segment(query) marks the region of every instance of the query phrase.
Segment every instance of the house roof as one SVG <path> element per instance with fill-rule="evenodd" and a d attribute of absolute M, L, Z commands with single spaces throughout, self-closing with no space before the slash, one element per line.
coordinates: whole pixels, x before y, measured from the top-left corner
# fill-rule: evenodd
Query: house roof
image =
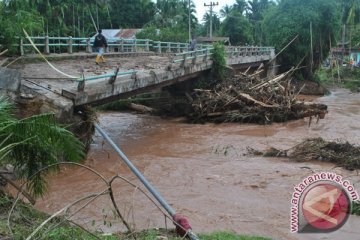
<path fill-rule="evenodd" d="M 211 37 L 213 38 L 207 37 L 198 37 L 197 40 L 199 42 L 205 42 L 210 43 L 223 41 L 221 42 L 229 42 L 229 37 Z"/>
<path fill-rule="evenodd" d="M 142 30 L 140 29 L 102 29 L 102 34 L 107 38 L 117 38 L 132 39 L 136 38 L 136 33 Z M 92 37 L 93 39 L 97 34 L 97 33 Z"/>
<path fill-rule="evenodd" d="M 115 37 L 129 39 L 136 38 L 136 33 L 142 30 L 140 29 L 121 29 L 121 31 L 117 33 Z"/>
<path fill-rule="evenodd" d="M 113 38 L 117 37 L 117 36 L 121 31 L 121 29 L 102 29 L 102 34 L 107 38 Z M 92 37 L 94 37 L 98 34 L 96 34 Z"/>

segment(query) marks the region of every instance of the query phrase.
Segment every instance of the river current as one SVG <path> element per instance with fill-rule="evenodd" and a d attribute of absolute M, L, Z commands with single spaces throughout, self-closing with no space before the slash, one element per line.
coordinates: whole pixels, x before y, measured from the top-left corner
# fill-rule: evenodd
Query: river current
<path fill-rule="evenodd" d="M 99 114 L 100 124 L 103 128 L 175 210 L 188 218 L 195 232 L 231 231 L 242 234 L 263 236 L 275 239 L 360 239 L 360 217 L 352 216 L 341 229 L 331 234 L 290 234 L 290 201 L 294 186 L 315 171 L 331 171 L 342 175 L 353 183 L 358 192 L 360 192 L 360 177 L 357 173 L 337 168 L 333 164 L 317 162 L 293 162 L 286 158 L 266 158 L 247 154 L 248 147 L 264 150 L 270 147 L 281 149 L 288 149 L 308 138 L 321 137 L 327 140 L 343 139 L 360 146 L 360 94 L 353 94 L 345 90 L 337 89 L 330 95 L 313 100 L 329 105 L 329 114 L 317 123 L 315 119 L 309 125 L 309 118 L 285 123 L 268 125 L 238 124 L 234 123 L 193 125 L 185 123 L 180 119 L 163 119 L 159 117 L 115 112 L 104 112 Z M 42 200 L 37 201 L 36 207 L 44 212 L 53 213 L 73 201 L 89 194 L 101 191 L 107 186 L 95 175 L 84 168 L 65 166 L 60 173 L 49 176 L 49 192 Z M 137 230 L 160 227 L 173 227 L 169 221 L 165 222 L 164 215 L 137 189 L 121 180 L 115 180 L 114 185 L 115 198 L 123 215 Z M 142 188 L 141 184 L 109 145 L 96 133 L 90 151 L 84 164 L 96 170 L 108 179 L 118 174 Z M 111 202 L 109 196 L 102 196 L 71 218 L 75 221 L 90 229 L 106 232 L 114 232 L 125 230 L 119 219 L 114 218 Z"/>

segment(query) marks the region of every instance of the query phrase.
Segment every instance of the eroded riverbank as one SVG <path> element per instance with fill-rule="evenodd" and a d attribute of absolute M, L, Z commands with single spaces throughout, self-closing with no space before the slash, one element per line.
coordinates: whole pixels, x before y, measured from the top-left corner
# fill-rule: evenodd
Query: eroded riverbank
<path fill-rule="evenodd" d="M 182 123 L 178 120 L 161 119 L 157 117 L 114 112 L 99 114 L 100 124 L 148 179 L 177 211 L 187 216 L 190 220 L 195 232 L 209 232 L 224 230 L 245 234 L 269 236 L 275 239 L 359 239 L 360 230 L 356 227 L 360 224 L 359 217 L 352 217 L 342 229 L 331 235 L 294 235 L 289 233 L 290 200 L 293 187 L 314 171 L 326 170 L 337 172 L 352 181 L 359 192 L 360 177 L 356 173 L 337 168 L 330 164 L 313 162 L 309 163 L 295 163 L 285 159 L 267 159 L 262 157 L 246 156 L 246 150 L 248 146 L 261 150 L 271 146 L 281 149 L 287 149 L 309 137 L 322 137 L 327 140 L 344 139 L 354 144 L 360 144 L 360 94 L 351 94 L 344 90 L 336 90 L 333 94 L 316 100 L 329 106 L 329 114 L 317 124 L 313 121 L 310 127 L 307 119 L 272 125 L 217 124 L 194 125 Z M 50 188 L 49 194 L 41 201 L 37 202 L 37 208 L 50 213 L 54 212 L 72 201 L 90 193 L 96 192 L 105 187 L 101 181 L 84 169 L 67 167 L 62 174 L 49 178 Z M 160 212 L 135 189 L 122 182 L 115 183 L 117 201 L 129 221 L 135 223 L 137 229 L 164 226 L 164 218 Z M 113 150 L 96 134 L 92 147 L 85 164 L 97 170 L 106 177 L 110 178 L 118 173 L 141 186 L 125 165 L 121 163 Z M 89 227 L 112 232 L 121 230 L 119 220 L 112 219 L 110 202 L 108 198 L 101 198 L 92 205 L 75 216 L 74 220 Z M 112 221 L 112 227 L 103 225 Z"/>

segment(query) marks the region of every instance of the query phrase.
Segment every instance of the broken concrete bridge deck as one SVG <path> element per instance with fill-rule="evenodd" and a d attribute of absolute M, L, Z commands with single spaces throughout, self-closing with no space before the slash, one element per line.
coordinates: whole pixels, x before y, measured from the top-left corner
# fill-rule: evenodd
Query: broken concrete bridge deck
<path fill-rule="evenodd" d="M 57 55 L 51 55 L 47 57 L 54 67 L 65 74 L 76 77 L 78 79 L 71 79 L 56 71 L 43 60 L 39 59 L 39 56 L 26 56 L 21 62 L 13 64 L 10 68 L 20 70 L 22 74 L 22 79 L 21 84 L 23 91 L 41 98 L 44 103 L 40 112 L 47 112 L 52 111 L 61 119 L 73 114 L 74 108 L 85 105 L 97 105 L 133 95 L 142 92 L 172 84 L 199 76 L 211 68 L 212 62 L 210 58 L 199 58 L 187 60 L 185 62 L 179 61 L 172 63 L 174 55 L 166 54 L 155 54 L 145 53 L 110 54 L 106 56 L 106 63 L 95 64 L 95 55 L 91 54 Z M 249 56 L 245 56 L 227 57 L 227 63 L 233 66 L 247 66 L 251 65 L 256 66 L 271 59 L 273 54 L 256 54 Z M 79 80 L 84 72 L 85 79 L 94 76 L 114 73 L 119 66 L 119 72 L 130 72 L 134 71 L 137 73 L 123 76 L 118 76 L 112 83 L 109 77 L 95 80 L 86 80 L 83 87 L 79 87 Z"/>

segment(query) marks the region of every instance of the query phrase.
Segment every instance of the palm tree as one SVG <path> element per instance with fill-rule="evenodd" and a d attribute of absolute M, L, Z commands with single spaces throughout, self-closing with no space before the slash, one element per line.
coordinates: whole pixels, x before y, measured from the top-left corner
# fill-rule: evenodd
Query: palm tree
<path fill-rule="evenodd" d="M 224 18 L 228 17 L 233 10 L 233 7 L 228 5 L 225 5 L 220 11 L 220 15 L 223 19 Z"/>
<path fill-rule="evenodd" d="M 0 165 L 6 163 L 11 163 L 14 167 L 15 173 L 21 178 L 29 181 L 27 185 L 28 190 L 36 196 L 40 196 L 46 191 L 46 182 L 44 177 L 44 173 L 37 173 L 40 169 L 63 160 L 74 161 L 80 160 L 84 155 L 84 146 L 73 134 L 64 128 L 59 126 L 56 122 L 53 114 L 46 114 L 34 116 L 25 119 L 17 120 L 11 113 L 14 107 L 4 97 L 0 97 L 0 141 L 1 145 L 0 158 Z"/>
<path fill-rule="evenodd" d="M 220 29 L 220 25 L 221 23 L 219 18 L 216 13 L 213 13 L 212 18 L 212 28 L 214 35 L 217 35 L 218 30 Z M 210 17 L 211 19 L 210 13 L 207 12 L 203 17 L 204 25 L 206 31 L 209 31 L 210 27 Z"/>
<path fill-rule="evenodd" d="M 236 0 L 236 2 L 233 6 L 234 10 L 235 10 L 241 14 L 245 14 L 243 13 L 247 10 L 248 6 L 247 2 L 244 0 Z"/>

